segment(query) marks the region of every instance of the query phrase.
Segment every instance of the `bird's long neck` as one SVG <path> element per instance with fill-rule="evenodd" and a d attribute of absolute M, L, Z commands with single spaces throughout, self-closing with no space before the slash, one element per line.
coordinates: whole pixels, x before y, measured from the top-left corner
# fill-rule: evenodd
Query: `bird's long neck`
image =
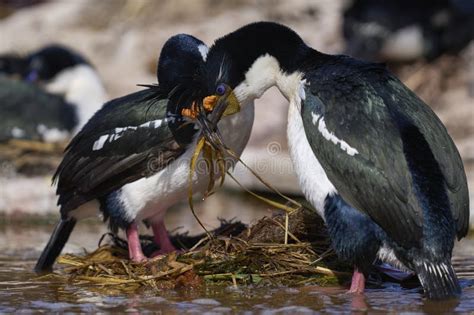
<path fill-rule="evenodd" d="M 327 56 L 309 48 L 304 56 L 296 56 L 293 58 L 299 62 L 292 68 L 286 67 L 290 62 L 283 59 L 281 55 L 274 56 L 271 52 L 267 52 L 254 60 L 249 66 L 241 83 L 235 87 L 234 92 L 239 100 L 245 100 L 258 98 L 268 89 L 273 86 L 277 86 L 281 93 L 291 102 L 303 98 L 305 79 L 305 75 L 309 69 L 316 68 L 326 60 Z"/>

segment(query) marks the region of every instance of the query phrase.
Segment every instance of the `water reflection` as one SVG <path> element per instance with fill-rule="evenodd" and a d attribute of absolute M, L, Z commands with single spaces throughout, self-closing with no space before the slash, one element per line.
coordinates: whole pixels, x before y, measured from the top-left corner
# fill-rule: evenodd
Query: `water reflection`
<path fill-rule="evenodd" d="M 33 266 L 33 261 L 20 263 L 9 261 L 0 263 L 0 313 L 11 312 L 21 309 L 25 311 L 70 312 L 121 312 L 140 313 L 144 310 L 171 313 L 212 312 L 224 313 L 238 311 L 253 311 L 266 314 L 281 313 L 305 313 L 318 310 L 329 312 L 351 311 L 356 314 L 372 311 L 422 312 L 449 313 L 453 311 L 466 312 L 474 310 L 474 290 L 472 281 L 462 280 L 464 292 L 461 301 L 431 302 L 423 299 L 419 289 L 404 289 L 394 284 L 386 284 L 383 288 L 369 289 L 365 295 L 354 295 L 346 293 L 347 288 L 334 286 L 322 288 L 315 286 L 306 286 L 298 288 L 276 287 L 256 287 L 252 286 L 235 288 L 231 287 L 214 286 L 198 289 L 167 290 L 162 292 L 144 292 L 140 294 L 123 294 L 116 292 L 99 293 L 90 286 L 74 286 L 53 281 L 30 281 L 35 276 L 29 271 Z M 17 269 L 12 271 L 14 265 Z"/>

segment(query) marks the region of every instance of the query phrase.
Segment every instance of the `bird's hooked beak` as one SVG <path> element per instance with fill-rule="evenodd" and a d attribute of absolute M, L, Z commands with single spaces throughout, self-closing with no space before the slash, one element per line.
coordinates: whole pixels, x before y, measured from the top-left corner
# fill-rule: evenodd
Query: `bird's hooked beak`
<path fill-rule="evenodd" d="M 182 115 L 196 122 L 200 127 L 204 136 L 209 142 L 214 144 L 217 148 L 219 142 L 222 146 L 222 140 L 217 128 L 217 124 L 223 116 L 226 116 L 234 114 L 240 111 L 240 104 L 232 90 L 229 86 L 225 86 L 225 90 L 223 94 L 219 95 L 211 95 L 204 98 L 199 104 L 194 101 L 190 108 L 186 108 L 182 109 Z"/>
<path fill-rule="evenodd" d="M 195 103 L 192 104 L 191 108 L 186 108 L 182 110 L 182 115 L 193 120 L 197 119 L 202 124 L 204 123 L 213 129 L 215 129 L 217 124 L 222 117 L 234 114 L 240 111 L 240 104 L 233 91 L 229 86 L 226 86 L 225 94 L 221 95 L 216 94 L 205 97 L 202 102 L 202 107 Z"/>
<path fill-rule="evenodd" d="M 203 102 L 203 106 L 206 112 L 210 113 L 208 118 L 211 123 L 216 123 L 220 120 L 222 116 L 228 116 L 236 113 L 240 111 L 240 104 L 235 95 L 232 89 L 227 85 L 224 95 L 212 95 L 204 98 Z"/>

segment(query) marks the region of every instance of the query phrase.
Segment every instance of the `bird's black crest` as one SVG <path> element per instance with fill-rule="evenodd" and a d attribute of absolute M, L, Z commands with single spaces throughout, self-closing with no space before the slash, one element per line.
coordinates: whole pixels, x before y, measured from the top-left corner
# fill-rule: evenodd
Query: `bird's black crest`
<path fill-rule="evenodd" d="M 225 82 L 233 88 L 244 80 L 245 73 L 258 57 L 268 54 L 276 58 L 280 63 L 281 69 L 286 72 L 292 72 L 296 70 L 309 51 L 308 47 L 296 32 L 283 25 L 271 22 L 257 22 L 245 26 L 217 40 L 214 45 L 210 48 L 206 63 L 206 79 L 213 88 L 218 82 Z M 211 94 L 214 90 L 208 90 Z"/>
<path fill-rule="evenodd" d="M 88 61 L 78 53 L 69 48 L 60 45 L 54 44 L 45 47 L 32 54 L 28 57 L 29 71 L 35 71 L 40 80 L 49 80 L 65 69 L 82 64 L 91 65 Z"/>

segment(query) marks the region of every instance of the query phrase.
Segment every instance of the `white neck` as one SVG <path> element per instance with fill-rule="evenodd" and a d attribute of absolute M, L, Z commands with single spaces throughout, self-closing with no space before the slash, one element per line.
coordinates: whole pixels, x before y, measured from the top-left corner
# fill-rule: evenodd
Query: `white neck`
<path fill-rule="evenodd" d="M 285 73 L 281 70 L 278 60 L 274 57 L 268 54 L 267 54 L 257 58 L 245 75 L 245 80 L 237 86 L 234 90 L 235 95 L 241 103 L 246 103 L 262 96 L 265 91 L 271 87 L 276 85 L 282 94 L 291 102 L 299 104 L 305 97 L 304 88 L 305 80 L 302 80 L 303 75 L 301 72 Z"/>
<path fill-rule="evenodd" d="M 69 102 L 76 106 L 79 120 L 74 132 L 77 132 L 102 105 L 108 98 L 103 85 L 96 71 L 87 65 L 78 65 L 74 67 L 64 70 L 57 75 L 53 81 L 46 85 L 46 90 L 51 93 L 59 94 L 63 94 L 67 102 Z"/>
<path fill-rule="evenodd" d="M 289 150 L 300 185 L 306 197 L 317 210 L 320 215 L 324 218 L 324 204 L 326 196 L 333 194 L 337 191 L 328 178 L 324 170 L 317 159 L 311 147 L 308 142 L 305 132 L 301 115 L 301 103 L 305 98 L 305 94 L 304 87 L 306 83 L 301 72 L 294 72 L 289 74 L 282 71 L 276 58 L 269 55 L 265 55 L 257 59 L 246 73 L 245 80 L 234 89 L 234 92 L 241 103 L 244 100 L 252 99 L 260 97 L 268 88 L 275 85 L 290 103 L 288 121 L 288 138 Z"/>

